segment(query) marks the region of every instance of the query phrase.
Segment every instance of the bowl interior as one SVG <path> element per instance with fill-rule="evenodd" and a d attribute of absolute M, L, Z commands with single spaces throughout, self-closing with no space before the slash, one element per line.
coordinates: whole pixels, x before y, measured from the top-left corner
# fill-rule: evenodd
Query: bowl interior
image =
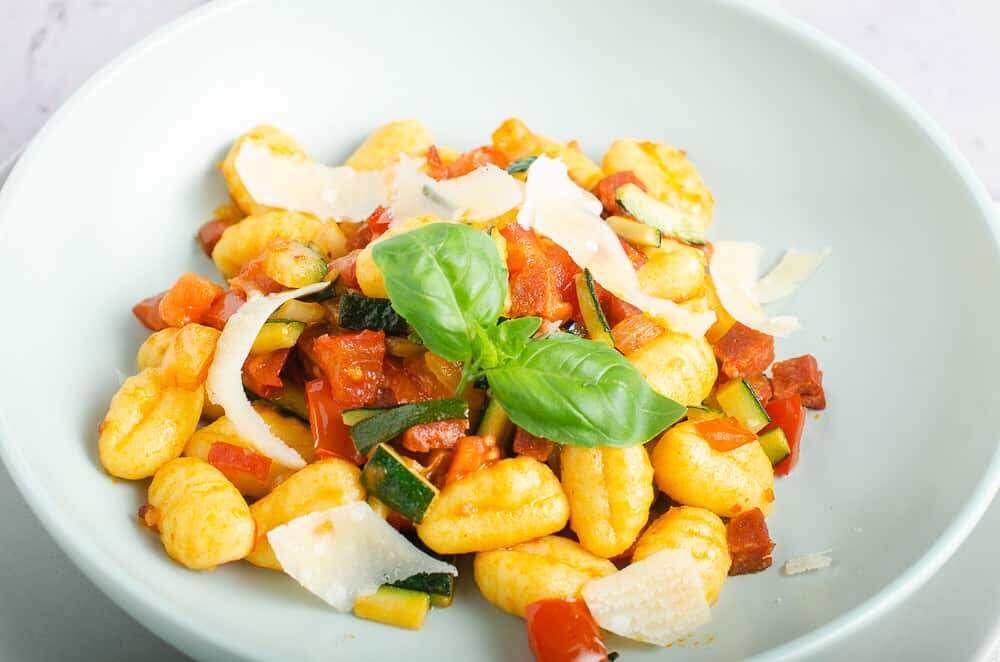
<path fill-rule="evenodd" d="M 96 428 L 122 378 L 134 372 L 134 352 L 145 335 L 128 312 L 134 301 L 166 288 L 183 269 L 216 274 L 190 237 L 227 193 L 215 165 L 235 136 L 259 122 L 274 123 L 298 137 L 314 158 L 336 164 L 375 126 L 395 118 L 420 117 L 441 144 L 464 149 L 488 142 L 493 127 L 512 114 L 553 138 L 576 138 L 595 159 L 615 137 L 630 135 L 686 148 L 719 201 L 713 237 L 757 241 L 775 258 L 785 247 L 833 248 L 833 257 L 783 308 L 799 315 L 805 330 L 777 344 L 779 358 L 814 353 L 825 373 L 830 409 L 808 421 L 801 464 L 779 483 L 771 528 L 777 564 L 769 572 L 729 580 L 708 626 L 669 653 L 677 660 L 732 659 L 763 653 L 830 624 L 887 587 L 931 549 L 953 546 L 996 483 L 996 439 L 988 412 L 1000 411 L 1000 394 L 985 366 L 998 365 L 998 309 L 983 302 L 1000 284 L 996 242 L 986 219 L 982 196 L 916 119 L 873 83 L 808 39 L 739 5 L 699 0 L 615 6 L 594 2 L 533 3 L 516 10 L 494 3 L 330 3 L 312 0 L 294 3 L 245 2 L 212 6 L 136 49 L 81 92 L 48 126 L 19 164 L 0 200 L 0 263 L 8 320 L 0 329 L 8 378 L 0 382 L 0 425 L 6 462 L 37 512 L 86 572 L 146 624 L 193 656 L 292 659 L 391 655 L 406 650 L 411 659 L 521 660 L 529 656 L 521 622 L 485 604 L 465 567 L 456 606 L 433 613 L 422 633 L 413 634 L 337 615 L 281 574 L 236 564 L 207 575 L 189 572 L 167 560 L 156 538 L 138 527 L 134 515 L 146 485 L 111 481 L 96 462 Z M 836 563 L 825 572 L 786 579 L 776 569 L 787 557 L 831 549 Z M 662 652 L 612 638 L 609 646 L 638 661 Z M 802 653 L 821 636 L 778 651 Z"/>

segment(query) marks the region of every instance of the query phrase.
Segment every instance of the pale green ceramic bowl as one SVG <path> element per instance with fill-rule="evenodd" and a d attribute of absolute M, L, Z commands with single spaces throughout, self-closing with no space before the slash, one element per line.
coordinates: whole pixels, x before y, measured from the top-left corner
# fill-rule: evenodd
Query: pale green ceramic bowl
<path fill-rule="evenodd" d="M 867 66 L 816 33 L 755 4 L 701 0 L 649 2 L 311 2 L 227 2 L 202 8 L 159 32 L 108 66 L 57 113 L 24 154 L 0 197 L 0 269 L 5 315 L 0 330 L 5 376 L 0 382 L 0 434 L 4 460 L 29 502 L 53 536 L 89 577 L 146 626 L 194 657 L 212 659 L 523 660 L 529 655 L 521 622 L 483 603 L 465 569 L 456 605 L 433 613 L 421 633 L 404 632 L 334 613 L 283 575 L 239 564 L 204 575 L 168 562 L 155 537 L 140 529 L 133 516 L 146 486 L 110 481 L 96 460 L 96 428 L 122 376 L 134 372 L 134 353 L 144 334 L 128 312 L 134 301 L 165 288 L 182 269 L 213 270 L 190 237 L 226 192 L 214 165 L 235 135 L 264 120 L 286 128 L 318 159 L 337 162 L 380 122 L 419 116 L 443 144 L 462 148 L 483 144 L 500 120 L 516 114 L 547 135 L 577 139 L 596 158 L 613 138 L 628 134 L 685 147 L 719 199 L 714 236 L 757 241 L 772 249 L 833 247 L 833 258 L 784 308 L 799 313 L 805 329 L 777 346 L 780 357 L 814 352 L 825 371 L 830 407 L 820 420 L 809 420 L 801 464 L 791 477 L 779 480 L 771 531 L 777 542 L 775 569 L 728 581 L 709 627 L 667 652 L 610 638 L 627 660 L 788 659 L 816 654 L 901 600 L 947 560 L 995 494 L 1000 473 L 995 425 L 1000 399 L 997 387 L 1000 263 L 986 195 L 964 162 L 921 112 Z M 776 568 L 791 555 L 829 549 L 837 561 L 825 572 L 786 579 Z"/>

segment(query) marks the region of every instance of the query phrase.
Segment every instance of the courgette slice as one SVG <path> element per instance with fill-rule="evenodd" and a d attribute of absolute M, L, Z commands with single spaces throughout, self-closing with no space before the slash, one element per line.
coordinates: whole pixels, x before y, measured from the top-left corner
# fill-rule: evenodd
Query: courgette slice
<path fill-rule="evenodd" d="M 357 598 L 353 608 L 354 614 L 358 617 L 402 628 L 417 630 L 421 628 L 430 608 L 430 596 L 426 593 L 383 584 L 375 593 Z"/>
<path fill-rule="evenodd" d="M 316 323 L 325 319 L 326 315 L 326 309 L 320 304 L 301 301 L 296 299 L 292 299 L 281 305 L 269 319 L 272 321 L 279 321 L 284 320 L 301 322 L 307 324 Z"/>
<path fill-rule="evenodd" d="M 511 436 L 514 430 L 514 425 L 496 399 L 489 400 L 475 435 L 483 437 L 491 444 L 498 448 L 502 448 Z"/>
<path fill-rule="evenodd" d="M 725 417 L 726 414 L 721 410 L 705 406 L 691 406 L 687 408 L 687 420 L 694 422 Z"/>
<path fill-rule="evenodd" d="M 408 324 L 392 307 L 389 299 L 370 298 L 354 292 L 345 292 L 341 297 L 339 302 L 338 317 L 339 325 L 345 329 L 383 331 L 387 334 L 397 336 L 405 336 L 408 331 Z"/>
<path fill-rule="evenodd" d="M 378 498 L 382 503 L 416 523 L 421 522 L 425 512 L 438 492 L 437 488 L 418 473 L 410 468 L 403 459 L 388 445 L 380 443 L 362 471 L 362 482 L 368 492 Z"/>
<path fill-rule="evenodd" d="M 577 295 L 582 317 L 591 340 L 603 343 L 610 347 L 614 348 L 614 342 L 610 332 L 610 326 L 603 312 L 598 299 L 592 276 L 588 269 L 584 269 L 582 273 L 578 274 L 575 279 Z"/>
<path fill-rule="evenodd" d="M 371 407 L 367 408 L 356 408 L 343 410 L 341 415 L 345 425 L 352 426 L 362 421 L 384 412 L 387 411 L 388 407 Z"/>
<path fill-rule="evenodd" d="M 445 573 L 420 573 L 394 583 L 389 586 L 423 592 L 429 594 L 431 604 L 436 607 L 448 607 L 452 603 L 454 596 L 455 576 Z"/>
<path fill-rule="evenodd" d="M 777 464 L 783 460 L 791 454 L 791 449 L 784 432 L 779 426 L 762 434 L 758 437 L 758 441 L 771 462 L 772 466 Z"/>
<path fill-rule="evenodd" d="M 744 379 L 737 379 L 727 383 L 717 390 L 716 399 L 719 405 L 726 415 L 735 417 L 742 425 L 755 434 L 770 422 L 770 418 L 751 387 Z"/>
<path fill-rule="evenodd" d="M 305 394 L 302 388 L 286 381 L 278 394 L 265 398 L 245 387 L 244 390 L 250 400 L 262 400 L 274 405 L 285 412 L 294 416 L 308 423 L 309 417 Z"/>
<path fill-rule="evenodd" d="M 694 244 L 703 244 L 705 240 L 700 221 L 690 214 L 665 203 L 649 195 L 633 183 L 629 183 L 620 187 L 616 192 L 616 201 L 627 213 L 641 222 L 658 229 L 665 235 L 677 237 Z"/>
<path fill-rule="evenodd" d="M 662 233 L 658 228 L 619 216 L 609 216 L 606 220 L 611 229 L 621 238 L 633 245 L 641 246 L 660 247 L 662 243 Z"/>
<path fill-rule="evenodd" d="M 468 403 L 460 399 L 442 399 L 404 404 L 388 409 L 376 415 L 356 423 L 351 429 L 351 435 L 357 450 L 363 455 L 379 444 L 390 440 L 403 432 L 408 428 L 418 424 L 456 419 L 468 418 Z"/>
<path fill-rule="evenodd" d="M 513 174 L 525 172 L 529 169 L 531 165 L 537 158 L 537 156 L 531 155 L 514 160 L 508 165 L 507 170 L 508 174 Z"/>
<path fill-rule="evenodd" d="M 294 320 L 269 320 L 262 325 L 249 352 L 256 354 L 260 354 L 293 347 L 307 325 L 303 322 Z"/>

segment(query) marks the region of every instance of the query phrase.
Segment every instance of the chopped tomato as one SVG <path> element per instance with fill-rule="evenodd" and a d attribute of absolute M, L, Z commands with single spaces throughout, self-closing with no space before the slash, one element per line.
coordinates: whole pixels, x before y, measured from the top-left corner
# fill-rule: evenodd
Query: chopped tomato
<path fill-rule="evenodd" d="M 290 349 L 285 348 L 262 354 L 250 354 L 244 363 L 243 370 L 243 381 L 247 388 L 258 395 L 267 398 L 273 396 L 284 386 L 280 375 L 290 353 Z"/>
<path fill-rule="evenodd" d="M 625 355 L 632 353 L 651 340 L 665 333 L 665 329 L 649 317 L 640 314 L 628 317 L 614 325 L 611 331 L 615 346 Z"/>
<path fill-rule="evenodd" d="M 471 150 L 461 155 L 454 161 L 446 165 L 441 162 L 439 154 L 435 146 L 428 150 L 428 174 L 435 179 L 449 179 L 459 177 L 488 164 L 492 164 L 505 170 L 509 164 L 509 159 L 498 149 L 491 145 L 485 145 Z M 431 149 L 433 151 L 435 162 L 431 162 Z"/>
<path fill-rule="evenodd" d="M 543 462 L 547 462 L 555 448 L 554 442 L 544 438 L 536 436 L 519 427 L 516 430 L 512 446 L 513 452 L 518 455 L 525 455 Z"/>
<path fill-rule="evenodd" d="M 224 231 L 235 222 L 230 219 L 215 218 L 205 223 L 199 230 L 197 234 L 197 238 L 205 254 L 210 258 L 215 246 L 221 238 Z"/>
<path fill-rule="evenodd" d="M 765 408 L 772 421 L 762 431 L 763 433 L 778 426 L 783 430 L 790 448 L 790 455 L 773 467 L 775 475 L 787 475 L 797 464 L 800 452 L 800 446 L 805 420 L 805 410 L 802 404 L 801 396 L 795 394 L 789 397 L 772 399 Z"/>
<path fill-rule="evenodd" d="M 164 321 L 159 312 L 159 306 L 166 293 L 166 292 L 144 299 L 131 308 L 133 313 L 142 324 L 151 330 L 156 331 L 164 329 L 168 326 Z"/>
<path fill-rule="evenodd" d="M 634 269 L 639 270 L 649 259 L 647 255 L 634 247 L 622 238 L 618 238 L 622 247 Z"/>
<path fill-rule="evenodd" d="M 601 298 L 602 307 L 609 322 L 613 327 L 627 318 L 642 314 L 641 309 L 607 292 L 606 298 Z"/>
<path fill-rule="evenodd" d="M 349 427 L 343 422 L 342 413 L 343 408 L 335 401 L 325 379 L 317 379 L 306 382 L 305 387 L 308 413 L 316 456 L 320 458 L 337 457 L 361 466 L 366 460 L 365 456 L 358 453 L 351 437 Z"/>
<path fill-rule="evenodd" d="M 388 210 L 380 204 L 364 222 L 374 237 L 381 235 L 387 230 L 392 221 L 392 217 Z"/>
<path fill-rule="evenodd" d="M 200 275 L 188 272 L 181 275 L 171 288 L 164 295 L 159 304 L 159 315 L 168 326 L 180 327 L 192 322 L 200 322 L 210 309 L 216 297 L 223 293 L 223 289 L 218 285 Z"/>
<path fill-rule="evenodd" d="M 212 305 L 202 319 L 202 323 L 217 329 L 222 330 L 230 317 L 245 303 L 246 299 L 244 294 L 238 290 L 228 290 L 216 298 Z"/>
<path fill-rule="evenodd" d="M 457 419 L 419 424 L 408 428 L 402 436 L 402 446 L 409 451 L 417 453 L 425 453 L 435 449 L 450 448 L 464 435 L 468 427 L 468 419 Z"/>
<path fill-rule="evenodd" d="M 445 486 L 474 472 L 486 465 L 489 460 L 490 446 L 482 436 L 463 436 L 455 444 L 450 465 L 444 481 Z"/>
<path fill-rule="evenodd" d="M 272 463 L 271 459 L 250 449 L 222 442 L 215 442 L 210 446 L 208 454 L 207 461 L 228 476 L 230 472 L 239 472 L 250 476 L 259 481 L 263 482 L 267 479 Z"/>
<path fill-rule="evenodd" d="M 447 470 L 450 465 L 453 452 L 451 449 L 436 449 L 429 453 L 423 474 L 426 479 L 440 489 L 444 486 L 444 482 L 447 474 Z"/>
<path fill-rule="evenodd" d="M 546 237 L 539 238 L 539 243 L 548 259 L 556 281 L 556 285 L 562 300 L 570 303 L 575 312 L 579 305 L 576 290 L 575 278 L 582 270 L 572 259 L 566 250 Z"/>
<path fill-rule="evenodd" d="M 562 294 L 560 276 L 566 265 L 556 264 L 543 248 L 534 232 L 512 222 L 500 231 L 507 241 L 510 294 L 512 303 L 511 316 L 516 317 L 536 315 L 551 321 L 565 321 L 573 315 L 573 305 Z"/>
<path fill-rule="evenodd" d="M 351 234 L 348 235 L 347 248 L 350 251 L 360 250 L 366 247 L 374 238 L 374 234 L 371 227 L 366 224 L 368 223 L 363 223 Z"/>
<path fill-rule="evenodd" d="M 403 359 L 386 356 L 383 366 L 385 381 L 397 404 L 401 404 L 448 397 L 454 393 L 454 386 L 450 390 L 430 368 L 423 353 Z"/>
<path fill-rule="evenodd" d="M 241 269 L 237 276 L 229 280 L 231 287 L 248 295 L 254 292 L 269 293 L 275 293 L 283 291 L 287 288 L 270 278 L 264 270 L 264 261 L 261 256 L 246 263 Z"/>
<path fill-rule="evenodd" d="M 608 656 L 598 627 L 585 603 L 581 600 L 545 599 L 527 605 L 525 617 L 530 647 L 535 656 L 536 662 L 607 662 Z"/>
<path fill-rule="evenodd" d="M 425 157 L 427 174 L 433 179 L 440 180 L 447 178 L 447 167 L 442 161 L 438 150 L 435 145 L 431 145 L 428 149 Z"/>
<path fill-rule="evenodd" d="M 716 451 L 723 452 L 735 449 L 743 445 L 757 440 L 757 435 L 744 427 L 735 417 L 725 417 L 727 418 L 710 419 L 697 422 L 695 426 L 698 435 L 705 439 Z"/>
<path fill-rule="evenodd" d="M 344 408 L 362 407 L 374 401 L 379 395 L 383 378 L 383 362 L 385 351 L 385 332 L 365 330 L 354 334 L 332 336 L 325 334 L 316 338 L 313 343 L 313 353 L 324 372 L 325 376 L 335 400 Z"/>
<path fill-rule="evenodd" d="M 358 288 L 358 282 L 356 276 L 356 261 L 361 249 L 356 249 L 339 258 L 334 259 L 329 265 L 329 271 L 338 273 L 338 280 L 350 288 Z"/>
<path fill-rule="evenodd" d="M 427 351 L 423 356 L 426 367 L 435 377 L 445 389 L 446 393 L 454 393 L 458 387 L 461 381 L 462 371 L 461 363 L 448 361 L 433 352 Z"/>
<path fill-rule="evenodd" d="M 618 204 L 615 197 L 618 189 L 628 183 L 633 183 L 644 191 L 646 190 L 645 186 L 631 170 L 626 170 L 609 175 L 600 180 L 591 191 L 601 202 L 607 215 L 625 215 L 624 211 Z"/>

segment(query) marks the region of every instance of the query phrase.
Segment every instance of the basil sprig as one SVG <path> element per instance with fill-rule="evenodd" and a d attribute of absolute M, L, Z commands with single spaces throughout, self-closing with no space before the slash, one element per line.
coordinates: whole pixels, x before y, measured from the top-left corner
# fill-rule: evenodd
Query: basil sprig
<path fill-rule="evenodd" d="M 602 344 L 560 332 L 532 339 L 542 321 L 534 316 L 497 322 L 508 292 L 507 271 L 493 241 L 484 233 L 462 224 L 435 223 L 373 245 L 373 258 L 382 274 L 393 308 L 409 322 L 429 349 L 449 360 L 464 362 L 461 390 L 471 380 L 486 375 L 492 394 L 514 423 L 531 433 L 564 444 L 585 447 L 627 447 L 644 443 L 685 415 L 685 407 L 654 392 L 637 371 L 620 353 Z"/>

